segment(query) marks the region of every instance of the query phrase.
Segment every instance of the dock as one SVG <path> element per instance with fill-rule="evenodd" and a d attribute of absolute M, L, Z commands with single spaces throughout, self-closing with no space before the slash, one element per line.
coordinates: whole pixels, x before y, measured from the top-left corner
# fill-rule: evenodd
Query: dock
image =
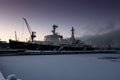
<path fill-rule="evenodd" d="M 83 51 L 85 50 L 77 51 L 67 51 L 59 50 L 61 51 L 57 50 L 58 51 L 54 50 L 56 51 L 52 50 L 43 50 L 45 51 L 39 50 L 18 50 L 14 49 L 16 50 L 13 49 L 11 50 L 0 50 L 0 56 L 10 56 L 23 55 L 61 55 L 74 54 L 114 54 L 112 53 L 116 54 L 120 54 L 120 51 L 118 50 L 91 50 Z"/>
<path fill-rule="evenodd" d="M 20 53 L 24 53 L 25 51 L 26 50 L 16 49 L 0 49 L 0 56 L 8 56 L 19 55 Z"/>
<path fill-rule="evenodd" d="M 59 55 L 72 54 L 91 54 L 104 53 L 102 54 L 111 53 L 120 53 L 118 51 L 114 50 L 98 50 L 84 51 L 46 51 L 32 50 L 27 50 L 22 54 L 25 55 Z"/>

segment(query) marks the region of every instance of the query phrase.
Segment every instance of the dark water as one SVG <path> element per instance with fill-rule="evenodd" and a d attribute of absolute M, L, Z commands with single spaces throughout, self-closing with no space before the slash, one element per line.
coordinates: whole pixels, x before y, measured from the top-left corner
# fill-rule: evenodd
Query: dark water
<path fill-rule="evenodd" d="M 0 70 L 4 75 L 6 77 L 10 74 L 16 74 L 20 79 L 25 80 L 120 80 L 120 58 L 114 58 L 112 59 L 111 57 L 119 57 L 120 55 L 118 54 L 80 54 L 76 55 L 47 55 L 29 56 L 1 56 L 0 59 Z M 106 59 L 104 58 L 106 57 L 110 57 L 111 58 Z"/>

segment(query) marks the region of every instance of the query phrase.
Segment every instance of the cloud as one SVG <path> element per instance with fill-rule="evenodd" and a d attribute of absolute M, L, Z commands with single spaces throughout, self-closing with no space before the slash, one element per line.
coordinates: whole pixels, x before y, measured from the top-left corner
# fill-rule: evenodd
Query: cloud
<path fill-rule="evenodd" d="M 119 29 L 111 31 L 106 33 L 93 35 L 87 35 L 80 38 L 81 40 L 88 44 L 99 47 L 108 47 L 108 45 L 111 45 L 112 47 L 116 47 L 120 48 L 120 36 L 119 38 L 120 32 L 120 27 Z M 111 27 L 111 29 L 112 29 L 112 28 Z"/>
<path fill-rule="evenodd" d="M 85 32 L 82 34 L 87 35 L 89 35 L 102 34 L 110 32 L 116 29 L 116 28 L 120 28 L 114 23 L 116 22 L 97 22 L 99 23 L 95 22 L 97 23 L 94 22 L 93 24 L 89 24 L 88 26 L 84 27 L 82 27 L 82 30 Z"/>

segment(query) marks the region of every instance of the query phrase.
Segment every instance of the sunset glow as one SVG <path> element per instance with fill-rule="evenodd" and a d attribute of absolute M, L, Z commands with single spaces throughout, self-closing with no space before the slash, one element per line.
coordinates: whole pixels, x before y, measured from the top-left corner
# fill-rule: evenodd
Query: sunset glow
<path fill-rule="evenodd" d="M 56 24 L 60 27 L 56 30 L 62 35 L 64 35 L 65 39 L 67 37 L 70 37 L 70 30 L 72 26 L 75 27 L 76 31 L 76 36 L 78 37 L 90 34 L 97 34 L 102 33 L 115 29 L 119 29 L 120 25 L 120 9 L 119 11 L 120 6 L 119 4 L 120 2 L 117 0 L 93 0 L 70 0 L 49 0 L 51 1 L 45 0 L 0 0 L 0 39 L 3 40 L 7 41 L 10 39 L 15 39 L 14 34 L 15 36 L 14 31 L 16 31 L 18 36 L 19 40 L 26 40 L 26 38 L 29 38 L 29 33 L 25 24 L 23 20 L 21 19 L 24 17 L 27 19 L 30 26 L 32 30 L 37 32 L 37 40 L 43 40 L 45 35 L 51 34 L 52 25 L 55 24 Z M 108 27 L 109 23 L 113 23 L 114 25 L 114 27 Z"/>

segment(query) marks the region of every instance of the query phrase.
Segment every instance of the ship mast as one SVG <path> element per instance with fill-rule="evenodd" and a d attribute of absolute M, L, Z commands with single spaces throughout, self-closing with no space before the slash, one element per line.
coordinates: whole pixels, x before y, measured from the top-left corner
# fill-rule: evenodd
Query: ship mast
<path fill-rule="evenodd" d="M 15 30 L 15 39 L 17 42 L 17 34 Z"/>
<path fill-rule="evenodd" d="M 57 25 L 53 25 L 53 30 L 52 31 L 53 35 L 54 35 L 58 34 L 56 32 L 56 28 L 58 28 L 58 26 Z"/>
<path fill-rule="evenodd" d="M 71 32 L 71 37 L 73 41 L 75 40 L 74 31 L 75 31 L 74 27 L 72 27 Z"/>

